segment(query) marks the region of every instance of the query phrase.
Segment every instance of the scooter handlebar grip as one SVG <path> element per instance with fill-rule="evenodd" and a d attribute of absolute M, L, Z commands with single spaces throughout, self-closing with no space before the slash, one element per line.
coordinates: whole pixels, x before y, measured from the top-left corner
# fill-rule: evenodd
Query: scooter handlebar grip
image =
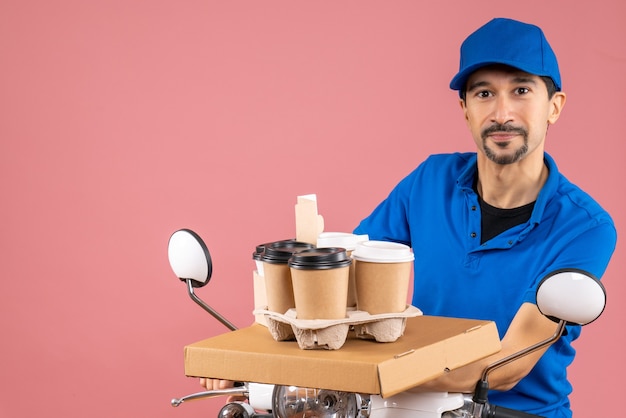
<path fill-rule="evenodd" d="M 484 418 L 541 418 L 540 416 L 519 411 L 498 406 L 494 406 L 492 405 L 487 412 Z"/>

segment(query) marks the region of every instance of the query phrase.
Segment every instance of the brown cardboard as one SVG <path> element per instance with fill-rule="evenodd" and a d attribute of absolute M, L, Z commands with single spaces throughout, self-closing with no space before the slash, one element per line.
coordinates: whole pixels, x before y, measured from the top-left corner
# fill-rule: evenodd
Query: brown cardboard
<path fill-rule="evenodd" d="M 402 312 L 406 307 L 407 300 L 413 262 L 411 261 L 395 263 L 380 263 L 354 260 L 355 266 L 355 280 L 357 309 L 369 312 L 371 314 L 378 314 L 392 312 Z"/>
<path fill-rule="evenodd" d="M 296 309 L 291 309 L 284 314 L 280 314 L 266 310 L 254 310 L 254 314 L 265 313 L 268 328 L 275 341 L 284 341 L 296 339 L 301 349 L 326 349 L 333 350 L 340 349 L 347 340 L 348 332 L 352 329 L 357 338 L 373 340 L 380 342 L 394 342 L 403 335 L 407 318 L 423 315 L 421 310 L 409 304 L 402 313 L 389 313 L 373 315 L 363 311 L 358 311 L 352 308 L 346 310 L 346 317 L 339 319 L 318 319 L 308 320 L 296 318 Z"/>
<path fill-rule="evenodd" d="M 265 287 L 268 309 L 281 313 L 283 313 L 290 309 L 295 307 L 294 294 L 290 269 L 287 263 L 282 264 L 268 263 L 264 263 L 264 273 Z"/>
<path fill-rule="evenodd" d="M 258 309 L 264 309 L 267 305 L 267 297 L 265 289 L 265 280 L 264 276 L 260 275 L 256 269 L 253 273 L 253 290 L 254 306 L 255 310 Z M 265 315 L 261 314 L 255 314 L 255 322 L 262 325 L 267 326 Z"/>
<path fill-rule="evenodd" d="M 217 378 L 264 383 L 303 386 L 363 393 L 377 394 L 388 397 L 442 375 L 448 370 L 453 370 L 501 350 L 495 322 L 428 316 L 408 318 L 404 335 L 393 343 L 381 343 L 349 337 L 340 350 L 301 350 L 295 341 L 276 342 L 266 328 L 257 324 L 185 346 L 185 374 L 189 376 Z"/>
<path fill-rule="evenodd" d="M 318 214 L 316 194 L 297 196 L 297 202 L 295 206 L 296 236 L 297 241 L 310 243 L 316 245 L 319 234 L 323 232 L 324 226 L 324 220 L 322 216 Z"/>
<path fill-rule="evenodd" d="M 346 317 L 347 307 L 346 303 L 349 283 L 349 265 L 338 268 L 308 269 L 291 268 L 291 276 L 297 317 L 301 319 L 342 319 Z"/>

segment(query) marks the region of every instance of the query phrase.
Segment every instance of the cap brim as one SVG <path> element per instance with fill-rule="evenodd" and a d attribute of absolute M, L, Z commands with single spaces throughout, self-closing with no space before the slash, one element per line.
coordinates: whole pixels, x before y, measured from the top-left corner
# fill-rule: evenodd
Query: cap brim
<path fill-rule="evenodd" d="M 488 60 L 468 66 L 454 76 L 450 83 L 450 88 L 453 90 L 457 90 L 460 92 L 464 89 L 468 79 L 471 75 L 473 73 L 483 67 L 491 65 L 504 65 L 538 76 L 551 76 L 543 71 L 535 68 L 530 68 L 513 61 L 499 60 Z M 557 89 L 560 89 L 560 86 L 556 85 Z"/>

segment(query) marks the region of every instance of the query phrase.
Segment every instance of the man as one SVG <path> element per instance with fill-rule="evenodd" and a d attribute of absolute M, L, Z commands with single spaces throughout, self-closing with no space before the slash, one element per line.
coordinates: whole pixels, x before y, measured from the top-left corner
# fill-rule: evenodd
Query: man
<path fill-rule="evenodd" d="M 554 161 L 544 150 L 548 127 L 557 122 L 565 103 L 557 59 L 540 28 L 510 19 L 493 19 L 470 35 L 461 46 L 460 70 L 450 83 L 451 89 L 459 91 L 461 107 L 468 127 L 477 147 L 477 152 L 431 156 L 396 186 L 389 195 L 354 231 L 359 234 L 369 234 L 370 239 L 400 242 L 412 246 L 415 255 L 413 304 L 429 315 L 494 320 L 498 326 L 503 348 L 498 354 L 450 373 L 422 387 L 428 389 L 470 393 L 486 365 L 546 338 L 554 333 L 555 324 L 541 315 L 535 304 L 535 287 L 546 274 L 562 268 L 579 268 L 599 277 L 604 273 L 616 244 L 616 231 L 610 216 L 589 196 L 560 174 Z M 491 403 L 547 417 L 572 417 L 568 397 L 572 389 L 566 377 L 566 368 L 575 358 L 572 343 L 580 334 L 580 326 L 568 326 L 568 333 L 549 348 L 518 360 L 490 374 Z"/>

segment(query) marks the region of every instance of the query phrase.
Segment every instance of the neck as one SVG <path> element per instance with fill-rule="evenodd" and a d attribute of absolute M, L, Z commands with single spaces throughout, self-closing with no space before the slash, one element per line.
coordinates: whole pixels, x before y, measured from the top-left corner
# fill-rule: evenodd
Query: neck
<path fill-rule="evenodd" d="M 514 164 L 500 165 L 479 157 L 478 164 L 477 190 L 483 201 L 494 207 L 505 209 L 520 207 L 535 201 L 548 176 L 548 170 L 542 158 L 540 161 L 526 161 L 526 159 Z"/>

